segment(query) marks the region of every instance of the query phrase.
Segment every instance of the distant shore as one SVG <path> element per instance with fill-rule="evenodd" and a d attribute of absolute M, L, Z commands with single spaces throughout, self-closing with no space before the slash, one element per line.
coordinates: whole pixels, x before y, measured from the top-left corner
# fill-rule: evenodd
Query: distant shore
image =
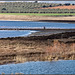
<path fill-rule="evenodd" d="M 4 15 L 6 14 L 2 15 L 4 14 L 0 15 L 0 20 L 13 21 L 35 21 L 48 22 L 70 22 L 75 23 L 75 16 L 42 16 L 28 15 Z"/>

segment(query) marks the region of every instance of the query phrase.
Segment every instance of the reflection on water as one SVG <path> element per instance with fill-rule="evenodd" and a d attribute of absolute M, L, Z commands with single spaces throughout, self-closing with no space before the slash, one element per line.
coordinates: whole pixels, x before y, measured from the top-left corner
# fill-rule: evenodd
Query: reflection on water
<path fill-rule="evenodd" d="M 10 73 L 18 73 L 31 74 L 75 74 L 75 60 L 62 60 L 60 61 L 54 61 L 48 62 L 50 61 L 43 61 L 45 62 L 41 61 L 33 62 L 28 62 L 17 64 L 13 64 L 1 65 L 0 68 L 0 74 L 3 72 L 7 74 Z"/>

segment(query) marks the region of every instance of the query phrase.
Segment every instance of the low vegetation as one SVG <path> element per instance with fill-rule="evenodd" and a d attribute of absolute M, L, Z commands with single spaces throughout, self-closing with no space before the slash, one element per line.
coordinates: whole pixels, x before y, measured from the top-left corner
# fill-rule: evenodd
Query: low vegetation
<path fill-rule="evenodd" d="M 75 60 L 75 43 L 67 44 L 69 43 L 62 43 L 64 42 L 60 43 L 58 40 L 54 40 L 53 44 L 51 46 L 47 47 L 47 54 L 49 55 L 50 53 L 50 56 L 46 57 L 50 60 L 57 60 L 61 59 L 68 60 Z"/>
<path fill-rule="evenodd" d="M 63 53 L 63 54 L 67 53 L 66 54 L 70 52 L 70 53 L 74 53 L 75 51 L 75 43 L 69 44 L 61 43 L 57 40 L 54 40 L 53 44 L 51 44 L 53 45 L 49 47 L 47 51 L 52 53 L 57 52 L 61 54 Z"/>
<path fill-rule="evenodd" d="M 50 36 L 52 35 L 48 36 L 43 36 L 41 37 L 42 36 L 30 37 L 20 37 L 10 38 L 6 38 L 0 39 L 0 64 L 13 63 L 13 62 L 16 63 L 22 63 L 28 61 L 47 61 L 58 60 L 62 59 L 63 60 L 75 60 L 75 36 L 74 38 L 75 33 L 69 32 L 68 33 L 64 33 L 63 37 L 61 39 L 62 34 L 61 32 L 61 35 L 59 35 L 55 34 L 57 35 L 53 35 L 57 37 Z M 65 35 L 69 34 L 68 35 L 68 36 Z M 59 39 L 56 39 L 57 38 Z"/>

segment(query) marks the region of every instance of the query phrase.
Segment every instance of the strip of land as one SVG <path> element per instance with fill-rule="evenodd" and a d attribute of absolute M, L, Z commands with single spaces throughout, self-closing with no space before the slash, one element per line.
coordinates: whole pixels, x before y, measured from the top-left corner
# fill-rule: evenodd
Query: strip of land
<path fill-rule="evenodd" d="M 65 29 L 67 28 L 52 28 L 40 27 L 34 27 L 32 28 L 0 28 L 0 30 L 43 30 L 47 31 L 45 30 L 53 31 L 51 30 L 56 31 L 60 31 L 58 30 L 63 31 L 61 30 L 66 31 L 74 31 L 75 29 L 75 28 L 69 29 L 71 28 Z"/>
<path fill-rule="evenodd" d="M 51 22 L 75 22 L 75 16 L 51 16 L 47 15 L 46 17 L 46 15 L 42 16 L 34 15 L 36 14 L 32 15 L 19 15 L 21 14 L 17 15 L 11 14 L 12 15 L 8 14 L 10 15 L 4 14 L 0 14 L 0 20 L 4 20 L 15 21 L 38 21 Z M 17 14 L 17 13 L 16 12 L 16 14 Z"/>
<path fill-rule="evenodd" d="M 71 5 L 67 6 L 63 5 L 65 6 L 58 6 L 52 7 L 40 8 L 43 9 L 75 9 L 75 6 Z"/>
<path fill-rule="evenodd" d="M 35 36 L 22 37 L 18 37 L 6 38 L 1 38 L 0 41 L 0 64 L 15 63 L 22 63 L 28 61 L 45 61 L 60 60 L 75 60 L 75 32 L 64 32 L 62 33 L 55 34 L 49 35 L 37 36 L 33 35 Z"/>

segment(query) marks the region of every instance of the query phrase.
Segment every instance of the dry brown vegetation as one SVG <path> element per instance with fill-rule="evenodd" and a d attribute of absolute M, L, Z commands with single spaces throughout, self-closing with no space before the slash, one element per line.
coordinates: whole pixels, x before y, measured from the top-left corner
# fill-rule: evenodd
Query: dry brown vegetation
<path fill-rule="evenodd" d="M 58 35 L 57 34 L 52 36 L 50 35 L 50 36 L 36 36 L 34 37 L 34 36 L 30 36 L 30 37 L 15 37 L 15 38 L 3 38 L 3 39 L 0 39 L 0 64 L 12 63 L 13 61 L 14 63 L 22 63 L 27 61 L 51 61 L 51 60 L 59 60 L 62 59 L 62 60 L 75 60 L 75 38 L 74 35 L 75 35 L 74 31 L 73 33 L 72 32 L 71 33 L 70 32 L 69 33 L 64 33 L 64 35 L 63 38 L 61 38 L 61 35 Z M 58 36 L 54 38 L 54 36 Z M 61 38 L 61 39 L 58 39 L 58 38 Z M 54 39 L 52 39 L 53 37 Z M 55 38 L 57 38 L 56 40 Z M 67 38 L 66 35 L 67 35 Z M 59 37 L 57 38 L 57 37 Z"/>
<path fill-rule="evenodd" d="M 54 44 L 53 42 L 52 46 L 48 47 L 47 51 L 51 53 L 52 53 L 56 52 L 61 54 L 61 53 L 65 54 L 66 52 L 66 54 L 70 52 L 71 54 L 73 52 L 74 54 L 75 50 L 75 43 L 68 44 L 62 43 L 61 44 L 58 40 L 54 40 Z"/>
<path fill-rule="evenodd" d="M 75 51 L 75 43 L 66 43 L 68 44 L 61 42 L 57 41 L 59 40 L 54 40 L 54 42 L 51 40 L 50 39 L 41 41 L 39 40 L 34 40 L 36 41 L 29 40 L 31 41 L 27 40 L 23 39 L 24 40 L 16 39 L 18 40 L 14 39 L 6 40 L 2 39 L 4 40 L 0 40 L 0 64 L 10 63 L 14 62 L 15 63 L 22 63 L 26 61 L 44 61 L 59 60 L 59 59 L 70 60 L 75 59 L 75 53 L 74 55 Z"/>
<path fill-rule="evenodd" d="M 1 59 L 0 64 L 15 62 L 13 63 L 18 63 L 28 61 L 33 61 L 42 60 L 41 56 L 42 58 L 45 53 L 44 49 L 43 49 L 45 46 L 45 42 L 44 45 L 42 41 L 38 42 L 40 41 L 29 41 L 24 39 L 22 40 L 16 39 L 18 40 L 12 39 L 14 40 L 0 40 L 0 61 Z"/>
<path fill-rule="evenodd" d="M 58 40 L 54 40 L 53 44 L 51 46 L 47 47 L 47 53 L 51 55 L 53 57 L 48 57 L 50 58 L 54 60 L 54 59 L 59 58 L 56 60 L 61 59 L 73 60 L 74 59 L 75 61 L 75 43 L 68 44 L 66 43 L 62 43 L 64 42 L 60 43 Z"/>

